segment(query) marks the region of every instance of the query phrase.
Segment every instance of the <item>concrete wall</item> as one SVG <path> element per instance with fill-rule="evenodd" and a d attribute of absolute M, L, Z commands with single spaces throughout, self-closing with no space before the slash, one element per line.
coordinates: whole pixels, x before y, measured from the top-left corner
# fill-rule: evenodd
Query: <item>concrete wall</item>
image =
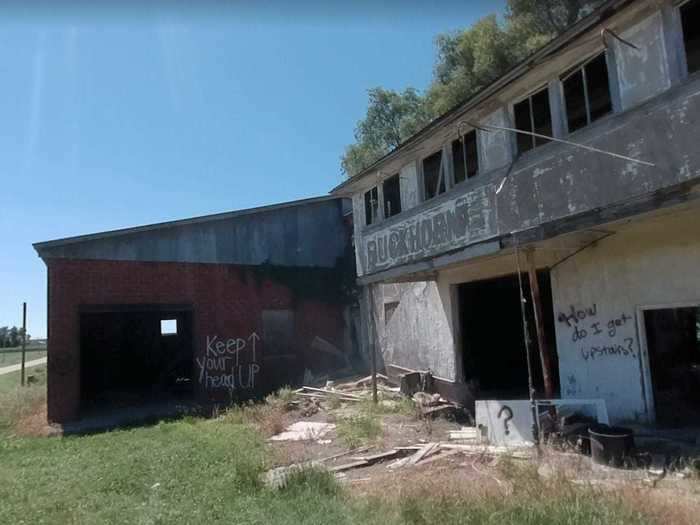
<path fill-rule="evenodd" d="M 325 297 L 305 292 L 298 285 L 252 268 L 207 264 L 77 260 L 57 258 L 47 260 L 49 280 L 48 409 L 49 420 L 59 422 L 77 418 L 80 406 L 80 309 L 90 305 L 103 307 L 131 305 L 137 311 L 140 305 L 188 305 L 192 310 L 195 398 L 201 401 L 229 402 L 231 398 L 248 398 L 300 379 L 306 367 L 315 373 L 330 369 L 338 369 L 347 365 L 346 359 L 320 350 L 317 337 L 349 354 L 354 350 L 344 345 L 348 339 L 346 305 L 337 297 Z M 292 312 L 294 327 L 290 345 L 293 349 L 291 356 L 267 355 L 265 346 L 263 314 L 272 311 Z M 306 274 L 309 281 L 324 282 L 321 275 Z M 330 280 L 326 287 L 337 286 L 337 280 Z M 230 384 L 231 377 L 242 382 Z"/>
<path fill-rule="evenodd" d="M 434 375 L 452 381 L 456 379 L 455 357 L 449 298 L 444 297 L 435 281 L 423 281 L 419 282 L 373 286 L 375 323 L 377 334 L 377 340 L 385 366 L 391 364 L 414 370 L 431 370 Z"/>
<path fill-rule="evenodd" d="M 41 256 L 87 259 L 244 264 L 248 265 L 269 264 L 281 266 L 334 267 L 345 254 L 349 232 L 343 216 L 343 198 L 274 208 L 270 210 L 222 218 L 206 218 L 187 220 L 160 226 L 156 225 L 144 231 L 126 232 L 43 248 L 37 245 Z"/>
<path fill-rule="evenodd" d="M 612 420 L 645 420 L 651 416 L 651 387 L 649 383 L 646 352 L 640 342 L 641 337 L 637 316 L 641 307 L 653 305 L 670 305 L 674 303 L 700 303 L 700 211 L 685 211 L 655 219 L 635 222 L 557 266 L 551 271 L 562 398 L 605 398 Z"/>

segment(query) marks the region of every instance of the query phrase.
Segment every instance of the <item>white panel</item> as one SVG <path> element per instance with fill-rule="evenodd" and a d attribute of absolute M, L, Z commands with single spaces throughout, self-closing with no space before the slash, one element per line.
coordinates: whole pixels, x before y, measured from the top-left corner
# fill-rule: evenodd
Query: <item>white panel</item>
<path fill-rule="evenodd" d="M 639 49 L 635 49 L 619 41 L 610 35 L 606 36 L 614 51 L 619 80 L 622 109 L 628 109 L 652 97 L 669 88 L 671 84 L 666 57 L 661 14 L 657 13 L 622 33 L 621 37 Z"/>
<path fill-rule="evenodd" d="M 419 202 L 419 192 L 418 175 L 415 162 L 411 162 L 405 166 L 400 170 L 400 186 L 402 210 L 407 210 L 416 206 Z"/>
<path fill-rule="evenodd" d="M 512 151 L 511 140 L 507 132 L 501 131 L 486 132 L 480 131 L 478 132 L 480 151 L 480 158 L 481 164 L 480 171 L 485 172 L 501 167 L 512 161 Z M 505 108 L 501 108 L 482 121 L 487 125 L 489 124 L 502 127 L 509 127 L 509 119 Z"/>

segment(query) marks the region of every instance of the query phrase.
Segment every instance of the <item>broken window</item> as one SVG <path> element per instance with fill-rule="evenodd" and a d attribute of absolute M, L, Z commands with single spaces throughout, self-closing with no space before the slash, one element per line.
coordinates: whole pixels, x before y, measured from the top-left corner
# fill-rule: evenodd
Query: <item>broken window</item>
<path fill-rule="evenodd" d="M 452 150 L 454 169 L 454 180 L 456 184 L 476 175 L 479 169 L 476 134 L 474 129 L 461 137 L 461 138 L 452 142 Z"/>
<path fill-rule="evenodd" d="M 440 150 L 426 158 L 423 161 L 424 200 L 428 200 L 446 191 L 442 151 Z"/>
<path fill-rule="evenodd" d="M 567 75 L 562 80 L 569 133 L 584 127 L 612 111 L 612 106 L 606 57 L 605 52 L 597 56 Z"/>
<path fill-rule="evenodd" d="M 391 301 L 393 302 L 388 302 L 384 304 L 384 318 L 385 324 L 389 324 L 390 321 L 399 305 L 399 301 Z"/>
<path fill-rule="evenodd" d="M 364 194 L 365 210 L 365 215 L 366 225 L 370 225 L 374 223 L 378 220 L 379 216 L 379 211 L 378 188 L 374 187 L 368 191 Z"/>
<path fill-rule="evenodd" d="M 680 11 L 688 72 L 691 73 L 700 70 L 700 26 L 697 21 L 700 20 L 700 1 L 696 0 L 692 0 L 680 6 Z"/>
<path fill-rule="evenodd" d="M 544 88 L 528 97 L 524 100 L 514 105 L 515 124 L 517 129 L 540 134 L 548 136 L 552 136 L 552 126 L 548 92 L 548 88 Z M 535 136 L 517 133 L 517 145 L 518 153 L 521 154 L 543 144 L 549 142 L 549 140 Z"/>
<path fill-rule="evenodd" d="M 177 329 L 177 319 L 165 319 L 160 321 L 160 327 L 161 335 L 177 335 L 178 330 Z"/>
<path fill-rule="evenodd" d="M 399 175 L 397 174 L 391 177 L 390 177 L 383 182 L 384 217 L 388 218 L 401 212 L 400 181 Z"/>

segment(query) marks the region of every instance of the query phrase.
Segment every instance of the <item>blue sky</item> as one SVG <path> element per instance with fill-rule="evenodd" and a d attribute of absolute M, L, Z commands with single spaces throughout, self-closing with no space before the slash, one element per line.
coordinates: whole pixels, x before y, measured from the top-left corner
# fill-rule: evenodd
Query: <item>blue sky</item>
<path fill-rule="evenodd" d="M 412 86 L 423 90 L 430 82 L 435 55 L 433 39 L 435 34 L 468 26 L 483 15 L 502 9 L 503 1 L 408 2 L 254 2 L 207 3 L 195 10 L 176 3 L 121 7 L 58 3 L 30 9 L 5 3 L 0 10 L 0 232 L 4 254 L 0 259 L 0 325 L 21 324 L 21 301 L 29 304 L 29 332 L 36 338 L 46 334 L 46 270 L 30 243 L 56 238 L 249 207 L 324 194 L 342 180 L 338 161 L 345 145 L 352 141 L 355 124 L 365 113 L 367 89 L 377 86 L 399 89 Z"/>

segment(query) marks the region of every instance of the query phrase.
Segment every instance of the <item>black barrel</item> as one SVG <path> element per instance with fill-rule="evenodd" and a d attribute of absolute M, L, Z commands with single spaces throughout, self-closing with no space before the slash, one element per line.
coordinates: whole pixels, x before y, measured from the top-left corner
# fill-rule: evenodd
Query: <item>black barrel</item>
<path fill-rule="evenodd" d="M 630 455 L 634 447 L 634 442 L 633 431 L 627 428 L 604 425 L 594 425 L 589 428 L 590 445 L 592 458 L 595 463 L 617 467 L 623 466 L 626 458 Z"/>

